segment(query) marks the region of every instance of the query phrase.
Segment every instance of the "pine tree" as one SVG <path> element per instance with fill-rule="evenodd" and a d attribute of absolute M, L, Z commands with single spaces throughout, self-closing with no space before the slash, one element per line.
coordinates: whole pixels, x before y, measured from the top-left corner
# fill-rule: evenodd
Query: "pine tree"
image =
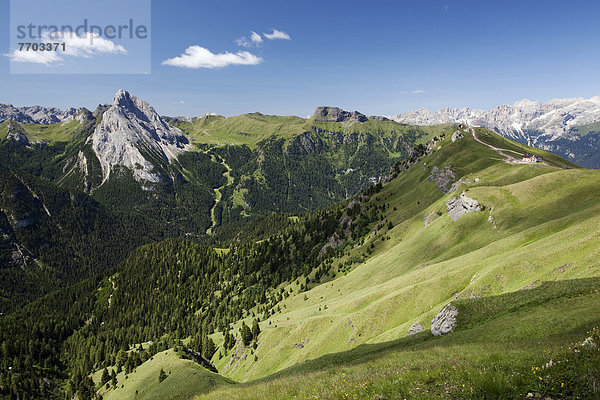
<path fill-rule="evenodd" d="M 204 357 L 205 357 L 210 360 L 214 354 L 216 350 L 216 347 L 214 343 L 211 338 L 206 335 L 203 336 L 202 345 L 203 353 Z"/>
<path fill-rule="evenodd" d="M 240 330 L 241 335 L 244 346 L 249 346 L 253 338 L 252 336 L 252 332 L 245 322 L 243 322 L 241 327 Z"/>
<path fill-rule="evenodd" d="M 232 340 L 232 336 L 229 331 L 230 330 L 227 330 L 224 336 L 224 348 L 227 350 L 231 349 L 233 347 Z"/>
<path fill-rule="evenodd" d="M 257 320 L 255 319 L 253 322 L 252 330 L 252 334 L 253 338 L 255 341 L 257 340 L 260 333 L 260 328 Z"/>
<path fill-rule="evenodd" d="M 116 387 L 117 383 L 117 375 L 114 369 L 112 370 L 111 385 L 114 387 Z"/>
<path fill-rule="evenodd" d="M 101 380 L 101 385 L 103 385 L 107 383 L 110 379 L 110 376 L 106 367 L 103 370 Z"/>
<path fill-rule="evenodd" d="M 158 379 L 159 383 L 166 379 L 167 377 L 167 376 L 164 370 L 161 367 L 161 370 L 160 370 Z"/>

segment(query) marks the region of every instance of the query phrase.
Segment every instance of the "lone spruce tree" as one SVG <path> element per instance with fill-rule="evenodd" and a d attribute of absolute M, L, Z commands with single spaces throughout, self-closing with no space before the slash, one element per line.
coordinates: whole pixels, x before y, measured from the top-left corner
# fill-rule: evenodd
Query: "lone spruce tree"
<path fill-rule="evenodd" d="M 167 376 L 164 370 L 163 371 L 162 367 L 159 373 L 159 378 L 158 376 L 159 383 L 166 379 L 167 377 Z"/>
<path fill-rule="evenodd" d="M 249 346 L 252 341 L 253 337 L 252 332 L 245 322 L 243 322 L 241 327 L 240 330 L 241 335 L 244 346 Z"/>

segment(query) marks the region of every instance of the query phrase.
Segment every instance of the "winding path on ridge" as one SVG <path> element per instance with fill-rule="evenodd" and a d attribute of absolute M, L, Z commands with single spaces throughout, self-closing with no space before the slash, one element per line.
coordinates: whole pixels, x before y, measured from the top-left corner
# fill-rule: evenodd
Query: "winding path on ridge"
<path fill-rule="evenodd" d="M 484 142 L 477 137 L 476 133 L 474 128 L 470 128 L 471 132 L 474 139 L 481 144 L 488 147 L 492 149 L 502 156 L 504 157 L 504 161 L 508 163 L 514 163 L 519 161 L 519 159 L 515 158 L 515 157 L 505 153 L 506 152 L 510 152 L 516 154 L 520 157 L 524 156 L 523 155 L 523 154 L 513 150 L 498 148 Z"/>
<path fill-rule="evenodd" d="M 222 175 L 227 178 L 227 182 L 223 185 L 219 187 L 214 189 L 215 197 L 215 203 L 211 210 L 211 219 L 212 223 L 206 232 L 208 235 L 212 235 L 213 231 L 217 224 L 215 214 L 216 208 L 222 199 L 222 190 L 226 187 L 232 185 L 235 179 L 231 175 L 231 169 L 229 165 L 225 161 L 222 157 L 211 154 L 212 161 L 220 160 L 221 165 L 222 165 L 227 169 Z"/>

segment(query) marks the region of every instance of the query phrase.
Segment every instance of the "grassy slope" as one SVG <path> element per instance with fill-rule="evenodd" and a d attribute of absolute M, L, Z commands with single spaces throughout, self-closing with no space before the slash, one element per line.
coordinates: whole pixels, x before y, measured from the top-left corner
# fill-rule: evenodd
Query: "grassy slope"
<path fill-rule="evenodd" d="M 338 261 L 340 266 L 347 258 L 362 255 L 372 242 L 375 250 L 369 259 L 342 276 L 300 294 L 293 284 L 294 294 L 280 304 L 282 311 L 262 323 L 258 349 L 254 352 L 238 347 L 234 350 L 240 358 L 231 360 L 232 352 L 214 362 L 221 373 L 237 381 L 261 380 L 256 383 L 222 388 L 211 394 L 212 398 L 275 398 L 308 397 L 314 393 L 319 397 L 370 397 L 375 393 L 386 393 L 389 397 L 419 395 L 427 398 L 422 385 L 444 391 L 444 376 L 451 372 L 457 386 L 452 391 L 462 390 L 458 382 L 462 379 L 468 383 L 465 390 L 484 390 L 488 377 L 479 376 L 493 363 L 505 379 L 518 379 L 504 370 L 523 370 L 547 360 L 546 349 L 555 350 L 584 335 L 586 330 L 600 323 L 596 312 L 600 299 L 593 290 L 561 298 L 541 296 L 538 290 L 527 290 L 534 302 L 502 313 L 491 321 L 466 321 L 470 328 L 442 338 L 433 338 L 427 332 L 412 338 L 405 337 L 410 326 L 419 321 L 428 332 L 431 320 L 446 303 L 463 299 L 514 292 L 517 299 L 522 288 L 537 285 L 542 281 L 563 281 L 600 275 L 598 226 L 600 222 L 599 172 L 580 169 L 563 169 L 565 162 L 539 150 L 549 165 L 513 165 L 500 161 L 497 153 L 467 136 L 454 144 L 446 137 L 442 146 L 389 184 L 369 201 L 389 204 L 384 225 L 391 221 L 394 229 L 384 228 Z M 486 207 L 484 211 L 470 213 L 454 223 L 445 213 L 447 200 L 458 193 L 442 194 L 428 178 L 434 166 L 451 165 L 459 178 L 470 180 L 459 188 Z M 531 151 L 491 133 L 479 138 L 496 146 L 522 152 Z M 426 228 L 422 217 L 431 211 L 442 214 Z M 463 306 L 472 315 L 481 313 L 467 301 Z M 566 287 L 578 287 L 573 281 L 567 281 Z"/>
<path fill-rule="evenodd" d="M 167 350 L 157 354 L 139 367 L 125 379 L 124 371 L 117 375 L 118 381 L 117 388 L 108 390 L 103 386 L 99 391 L 106 400 L 119 399 L 189 399 L 196 395 L 207 392 L 221 385 L 228 383 L 227 379 L 210 372 L 192 361 L 182 359 L 171 350 Z M 161 368 L 165 371 L 168 377 L 160 383 L 158 379 Z M 101 375 L 99 371 L 94 378 L 97 382 Z"/>
<path fill-rule="evenodd" d="M 580 136 L 584 136 L 589 134 L 592 133 L 596 133 L 600 132 L 600 122 L 595 123 L 574 127 L 570 133 L 576 135 Z"/>
<path fill-rule="evenodd" d="M 475 314 L 478 318 L 474 322 L 468 317 L 458 320 L 468 326 L 444 337 L 435 338 L 428 332 L 376 344 L 363 344 L 351 350 L 328 355 L 299 364 L 261 380 L 234 386 L 228 385 L 196 398 L 221 399 L 271 399 L 294 398 L 374 399 L 439 398 L 523 398 L 528 391 L 543 392 L 543 384 L 533 370 L 564 354 L 563 346 L 578 341 L 587 336 L 587 331 L 600 323 L 600 316 L 590 311 L 600 306 L 599 279 L 568 281 L 545 285 L 539 288 L 506 295 L 457 302 L 460 312 Z M 559 389 L 566 393 L 571 389 L 568 385 Z"/>
<path fill-rule="evenodd" d="M 314 357 L 354 347 L 361 343 L 376 343 L 402 337 L 413 323 L 420 322 L 427 329 L 432 318 L 451 298 L 496 294 L 514 291 L 538 281 L 596 276 L 600 273 L 596 249 L 600 243 L 595 233 L 600 222 L 597 184 L 600 177 L 597 172 L 577 169 L 567 170 L 543 165 L 512 165 L 497 161 L 497 154 L 467 138 L 455 144 L 446 143 L 442 149 L 426 158 L 408 173 L 386 186 L 376 198 L 398 208 L 387 217 L 395 226 L 389 233 L 385 228 L 371 240 L 376 244 L 374 256 L 341 278 L 316 287 L 307 293 L 290 297 L 281 304 L 283 312 L 263 323 L 257 364 L 249 357 L 226 371 L 231 378 L 242 381 L 261 377 Z M 431 165 L 452 164 L 459 173 L 471 179 L 467 194 L 486 206 L 486 211 L 465 215 L 455 224 L 445 213 L 445 202 L 455 194 L 442 195 L 432 182 L 427 182 Z M 443 213 L 429 227 L 424 226 L 423 217 L 429 210 Z M 216 364 L 223 369 L 229 359 L 225 358 Z M 302 341 L 304 347 L 300 351 L 294 346 Z M 350 255 L 362 253 L 362 249 L 356 249 Z M 381 241 L 381 236 L 390 236 L 389 240 Z"/>
<path fill-rule="evenodd" d="M 72 120 L 67 122 L 49 125 L 31 124 L 20 124 L 25 131 L 26 136 L 30 142 L 34 143 L 42 139 L 50 145 L 61 142 L 69 142 L 73 140 L 73 135 L 81 125 L 77 120 Z M 4 121 L 0 126 L 0 141 L 6 137 L 8 129 L 8 121 Z"/>
<path fill-rule="evenodd" d="M 313 126 L 317 126 L 321 129 L 348 134 L 357 133 L 370 133 L 384 136 L 393 131 L 400 132 L 415 128 L 390 121 L 368 121 L 364 123 L 353 123 L 317 122 L 293 116 L 273 116 L 254 113 L 231 117 L 215 116 L 208 116 L 189 122 L 177 122 L 172 123 L 181 129 L 189 135 L 195 143 L 218 145 L 234 144 L 239 145 L 247 145 L 252 148 L 259 142 L 272 136 L 276 136 L 288 139 L 307 131 Z M 438 135 L 448 128 L 444 125 L 431 127 L 418 127 L 429 134 L 422 140 L 428 140 L 429 136 Z"/>
<path fill-rule="evenodd" d="M 0 140 L 2 140 L 6 138 L 8 131 L 8 121 L 6 121 L 0 124 Z"/>
<path fill-rule="evenodd" d="M 49 125 L 31 124 L 21 124 L 27 132 L 27 136 L 29 140 L 34 142 L 38 140 L 43 140 L 50 144 L 53 144 L 59 142 L 68 142 L 72 140 L 73 136 L 80 124 L 77 120 L 72 120 L 67 122 Z"/>
<path fill-rule="evenodd" d="M 274 135 L 288 138 L 304 132 L 305 120 L 301 118 L 292 116 L 285 117 L 273 116 L 269 116 L 255 113 L 253 114 L 243 114 L 238 116 L 226 118 L 222 116 L 208 116 L 189 122 L 181 122 L 173 124 L 189 134 L 194 142 L 218 145 L 223 145 L 230 144 L 241 145 L 245 144 L 252 147 L 262 140 Z"/>

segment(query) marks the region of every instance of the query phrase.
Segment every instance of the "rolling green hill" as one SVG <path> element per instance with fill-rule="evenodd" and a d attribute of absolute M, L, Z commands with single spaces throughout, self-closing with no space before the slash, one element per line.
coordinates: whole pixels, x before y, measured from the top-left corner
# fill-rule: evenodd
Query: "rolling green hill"
<path fill-rule="evenodd" d="M 597 343 L 600 338 L 600 330 L 589 331 L 600 323 L 600 318 L 592 310 L 599 306 L 598 278 L 586 280 L 570 280 L 545 284 L 535 289 L 482 298 L 461 300 L 454 303 L 459 309 L 459 326 L 465 326 L 446 336 L 436 338 L 425 332 L 380 343 L 362 344 L 352 349 L 308 360 L 262 379 L 241 384 L 225 385 L 207 394 L 199 395 L 194 399 L 250 399 L 315 398 L 352 399 L 429 399 L 433 398 L 500 399 L 526 398 L 528 394 L 549 398 L 596 398 L 598 394 L 600 356 L 596 348 L 580 345 L 589 337 Z"/>
<path fill-rule="evenodd" d="M 176 119 L 169 119 L 170 123 L 186 132 L 195 142 L 216 145 L 246 145 L 252 148 L 256 147 L 257 143 L 273 136 L 288 138 L 304 133 L 306 123 L 304 119 L 292 116 L 286 117 L 264 115 L 259 113 L 252 113 L 227 118 L 219 115 L 208 115 L 190 122 Z"/>
<path fill-rule="evenodd" d="M 497 159 L 498 154 L 467 136 L 453 144 L 447 137 L 442 146 L 388 184 L 368 202 L 386 209 L 381 229 L 366 239 L 362 246 L 349 250 L 333 266 L 344 271 L 348 262 L 369 254 L 365 263 L 351 263 L 351 270 L 335 280 L 316 286 L 307 292 L 291 296 L 280 304 L 283 311 L 262 324 L 261 345 L 255 352 L 261 362 L 254 363 L 251 357 L 237 363 L 235 368 L 225 369 L 223 373 L 237 380 L 249 380 L 262 377 L 301 362 L 332 352 L 343 351 L 363 343 L 378 343 L 404 336 L 413 323 L 419 322 L 426 328 L 437 312 L 452 299 L 493 295 L 515 291 L 542 281 L 597 276 L 600 272 L 594 250 L 599 244 L 594 233 L 599 222 L 598 172 L 579 169 L 564 169 L 550 165 L 519 165 L 506 163 Z M 456 223 L 446 213 L 446 202 L 463 191 L 486 209 L 463 215 Z M 461 184 L 456 192 L 443 194 L 429 178 L 434 167 L 451 166 Z M 424 226 L 425 215 L 433 215 L 431 224 Z M 216 365 L 223 367 L 230 361 L 227 356 Z M 500 138 L 489 133 L 492 143 Z M 296 348 L 297 343 L 303 343 L 302 352 Z M 552 165 L 554 158 L 545 155 Z"/>
<path fill-rule="evenodd" d="M 155 355 L 145 363 L 140 366 L 125 378 L 126 373 L 122 372 L 118 376 L 118 381 L 126 383 L 113 389 L 104 391 L 104 400 L 129 398 L 142 399 L 154 399 L 158 398 L 187 400 L 197 395 L 208 392 L 226 384 L 231 384 L 228 380 L 216 374 L 210 372 L 192 361 L 182 359 L 171 350 L 166 350 Z M 158 380 L 161 370 L 165 371 L 166 377 L 162 382 Z M 97 382 L 102 377 L 97 374 Z M 110 383 L 103 387 L 110 386 Z"/>

